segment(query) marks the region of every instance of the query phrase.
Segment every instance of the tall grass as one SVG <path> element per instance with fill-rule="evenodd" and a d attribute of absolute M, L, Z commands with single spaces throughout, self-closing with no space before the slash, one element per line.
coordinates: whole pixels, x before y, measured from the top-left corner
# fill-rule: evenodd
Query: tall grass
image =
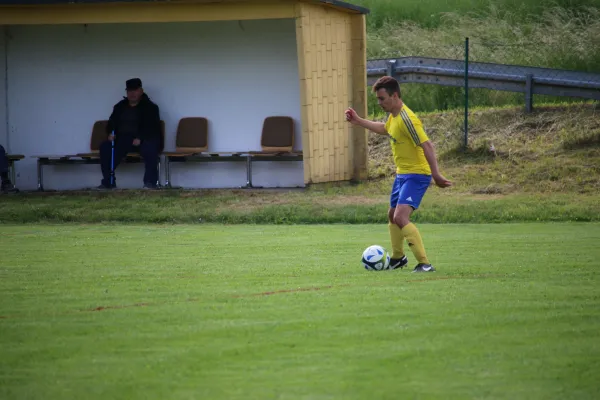
<path fill-rule="evenodd" d="M 534 16 L 538 15 L 548 8 L 557 7 L 573 10 L 580 10 L 590 7 L 595 8 L 600 7 L 600 0 L 446 0 L 442 1 L 438 0 L 348 0 L 352 3 L 369 8 L 370 12 L 367 21 L 369 29 L 379 29 L 387 23 L 397 23 L 405 21 L 413 21 L 426 28 L 435 28 L 443 23 L 442 18 L 445 13 L 453 12 L 458 14 L 477 13 L 485 11 L 492 7 L 498 10 L 500 16 L 510 13 L 511 18 L 516 21 L 528 21 Z"/>
<path fill-rule="evenodd" d="M 464 60 L 464 38 L 470 37 L 470 61 L 522 65 L 594 72 L 600 72 L 600 1 L 593 1 L 598 7 L 572 8 L 556 7 L 545 9 L 539 14 L 520 15 L 518 7 L 506 9 L 511 0 L 497 0 L 493 5 L 463 14 L 459 12 L 438 13 L 439 21 L 432 27 L 419 20 L 392 18 L 377 23 L 371 22 L 368 34 L 367 54 L 369 59 L 409 56 L 420 56 Z M 414 111 L 431 111 L 457 108 L 464 106 L 464 89 L 420 84 L 405 84 L 403 90 L 403 95 Z M 523 94 L 478 89 L 469 91 L 472 106 L 498 106 L 523 103 Z M 398 6 L 394 3 L 380 0 L 377 7 L 388 4 L 391 16 Z M 566 98 L 536 97 L 536 101 L 552 102 L 565 100 Z M 371 114 L 378 110 L 372 96 L 369 103 Z M 534 11 L 533 2 L 522 6 L 529 5 Z M 572 2 L 582 6 L 584 2 Z M 377 14 L 368 18 L 378 18 Z"/>

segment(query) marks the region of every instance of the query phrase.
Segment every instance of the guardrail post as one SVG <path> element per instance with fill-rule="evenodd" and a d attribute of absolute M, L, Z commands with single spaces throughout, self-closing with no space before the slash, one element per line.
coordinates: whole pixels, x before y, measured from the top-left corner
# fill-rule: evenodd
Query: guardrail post
<path fill-rule="evenodd" d="M 525 98 L 525 109 L 526 113 L 531 113 L 533 109 L 533 75 L 531 74 L 527 74 L 526 77 Z"/>
<path fill-rule="evenodd" d="M 468 36 L 465 40 L 465 55 L 464 78 L 464 97 L 465 101 L 464 110 L 464 140 L 463 147 L 465 151 L 468 149 L 468 142 L 469 120 L 469 65 L 469 39 Z"/>
<path fill-rule="evenodd" d="M 396 60 L 389 60 L 385 63 L 387 64 L 387 68 L 386 75 L 394 78 L 396 66 Z"/>

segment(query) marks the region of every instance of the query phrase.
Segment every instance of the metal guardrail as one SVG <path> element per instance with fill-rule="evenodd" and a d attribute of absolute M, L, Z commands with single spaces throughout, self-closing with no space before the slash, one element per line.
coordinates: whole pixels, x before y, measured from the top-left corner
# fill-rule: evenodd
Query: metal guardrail
<path fill-rule="evenodd" d="M 488 63 L 468 62 L 468 88 L 484 88 L 505 91 L 524 93 L 526 101 L 526 110 L 531 111 L 533 95 L 535 94 L 582 98 L 600 100 L 600 74 L 544 68 Z M 380 77 L 386 75 L 395 77 L 399 82 L 412 83 L 421 83 L 461 87 L 465 87 L 465 61 L 420 57 L 403 57 L 394 59 L 383 59 L 367 60 L 367 81 L 370 86 Z"/>

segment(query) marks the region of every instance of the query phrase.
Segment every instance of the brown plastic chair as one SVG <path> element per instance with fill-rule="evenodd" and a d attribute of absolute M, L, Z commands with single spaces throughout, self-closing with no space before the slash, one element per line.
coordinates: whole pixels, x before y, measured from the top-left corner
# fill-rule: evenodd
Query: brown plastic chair
<path fill-rule="evenodd" d="M 291 152 L 294 144 L 294 121 L 291 117 L 283 116 L 273 116 L 265 118 L 263 125 L 261 139 L 262 152 Z"/>
<path fill-rule="evenodd" d="M 248 153 L 254 156 L 264 155 L 269 156 L 282 154 L 291 155 L 298 155 L 303 153 L 301 152 L 294 152 L 293 148 L 295 136 L 295 130 L 293 118 L 286 116 L 272 116 L 265 118 L 263 124 L 261 138 L 261 151 L 252 151 Z"/>

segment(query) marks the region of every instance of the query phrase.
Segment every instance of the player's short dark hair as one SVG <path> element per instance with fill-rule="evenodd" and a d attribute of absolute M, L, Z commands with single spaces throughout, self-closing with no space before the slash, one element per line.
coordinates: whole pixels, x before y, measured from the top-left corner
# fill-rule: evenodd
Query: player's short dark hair
<path fill-rule="evenodd" d="M 385 89 L 389 96 L 393 96 L 393 93 L 397 93 L 400 98 L 401 94 L 400 86 L 397 80 L 390 76 L 383 76 L 377 80 L 373 87 L 373 91 L 376 92 L 381 89 Z"/>

